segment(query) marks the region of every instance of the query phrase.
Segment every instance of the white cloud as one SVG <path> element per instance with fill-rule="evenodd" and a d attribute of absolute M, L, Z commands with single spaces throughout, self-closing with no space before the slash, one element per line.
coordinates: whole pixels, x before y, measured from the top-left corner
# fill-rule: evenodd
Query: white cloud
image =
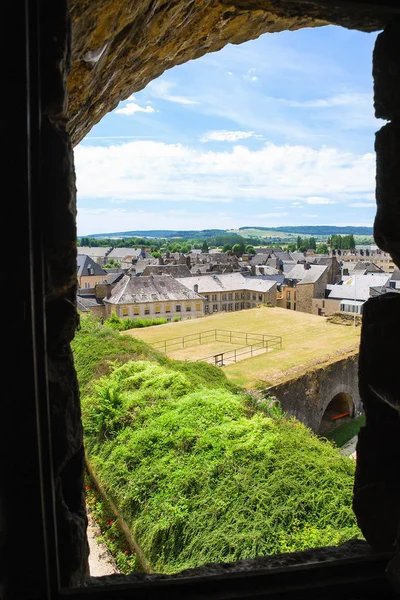
<path fill-rule="evenodd" d="M 169 144 L 152 141 L 134 141 L 105 147 L 81 144 L 75 150 L 78 198 L 106 199 L 110 202 L 125 201 L 139 203 L 147 200 L 189 203 L 196 202 L 217 203 L 248 202 L 285 201 L 318 204 L 356 202 L 375 190 L 375 158 L 373 154 L 357 155 L 325 147 L 318 150 L 304 146 L 266 144 L 258 150 L 252 150 L 239 144 L 224 151 L 208 151 L 177 144 Z"/>
<path fill-rule="evenodd" d="M 310 197 L 306 199 L 307 204 L 318 205 L 336 204 L 337 202 L 324 197 L 314 196 L 316 197 Z"/>
<path fill-rule="evenodd" d="M 218 130 L 216 131 L 212 131 L 205 134 L 199 140 L 203 142 L 214 141 L 222 141 L 235 142 L 241 139 L 256 138 L 261 138 L 261 136 L 252 131 L 236 131 Z"/>
<path fill-rule="evenodd" d="M 159 79 L 151 82 L 148 86 L 148 90 L 152 95 L 154 97 L 171 102 L 186 105 L 195 105 L 199 103 L 196 99 L 185 96 L 177 95 L 169 93 L 176 85 L 174 82 L 163 79 Z"/>
<path fill-rule="evenodd" d="M 367 106 L 372 108 L 373 104 L 372 97 L 370 93 L 347 92 L 327 97 L 301 101 L 289 100 L 282 98 L 271 98 L 271 99 L 291 107 L 300 108 L 328 108 L 337 107 L 354 106 L 359 108 Z"/>
<path fill-rule="evenodd" d="M 356 208 L 368 208 L 366 207 L 376 208 L 376 203 L 374 202 L 355 202 L 357 203 L 352 203 L 348 205 L 349 207 Z"/>
<path fill-rule="evenodd" d="M 127 115 L 129 116 L 134 114 L 137 112 L 142 112 L 149 113 L 156 112 L 154 108 L 148 105 L 144 108 L 131 100 L 134 100 L 134 96 L 131 96 L 128 100 L 127 104 L 123 107 L 115 110 L 114 113 L 119 114 Z"/>

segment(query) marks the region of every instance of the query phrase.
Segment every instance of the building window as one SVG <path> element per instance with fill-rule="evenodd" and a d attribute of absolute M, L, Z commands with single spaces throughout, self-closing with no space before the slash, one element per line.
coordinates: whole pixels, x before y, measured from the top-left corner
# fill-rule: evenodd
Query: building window
<path fill-rule="evenodd" d="M 222 304 L 222 311 L 226 311 L 227 309 L 227 308 L 226 304 Z"/>
<path fill-rule="evenodd" d="M 248 301 L 246 305 L 248 309 L 249 308 L 251 307 L 251 306 L 249 302 Z"/>
<path fill-rule="evenodd" d="M 240 305 L 240 309 L 243 310 L 245 306 L 244 302 L 241 302 Z"/>
<path fill-rule="evenodd" d="M 247 300 L 250 300 L 250 294 L 248 291 L 247 296 Z"/>
<path fill-rule="evenodd" d="M 186 306 L 186 312 L 191 312 L 191 306 L 192 305 L 188 304 Z"/>
<path fill-rule="evenodd" d="M 227 299 L 227 294 L 222 294 L 222 301 L 226 301 Z"/>
<path fill-rule="evenodd" d="M 239 310 L 240 309 L 240 305 L 237 301 L 237 303 L 235 303 L 235 310 Z"/>
<path fill-rule="evenodd" d="M 218 310 L 218 304 L 213 304 L 213 312 L 217 312 Z"/>
<path fill-rule="evenodd" d="M 291 296 L 290 291 L 287 291 L 286 294 L 286 299 L 289 300 L 291 299 Z"/>
<path fill-rule="evenodd" d="M 90 283 L 86 282 L 85 285 L 85 289 L 91 288 L 90 287 Z"/>
<path fill-rule="evenodd" d="M 161 310 L 160 305 L 158 304 L 156 305 L 155 306 L 155 314 L 160 314 Z"/>
<path fill-rule="evenodd" d="M 217 294 L 213 294 L 212 297 L 212 301 L 215 302 L 217 301 Z"/>
<path fill-rule="evenodd" d="M 286 308 L 289 309 L 291 308 L 291 306 L 290 302 L 287 302 L 286 304 Z"/>
<path fill-rule="evenodd" d="M 209 306 L 207 303 L 205 306 L 205 313 L 208 314 L 209 312 Z"/>
<path fill-rule="evenodd" d="M 145 306 L 144 313 L 145 315 L 149 315 L 150 313 L 150 308 L 149 306 Z"/>
<path fill-rule="evenodd" d="M 201 305 L 200 303 L 196 303 L 195 307 L 196 311 L 200 311 L 201 309 Z"/>
<path fill-rule="evenodd" d="M 206 301 L 208 302 L 209 300 L 209 295 L 206 295 L 204 296 Z"/>
<path fill-rule="evenodd" d="M 243 292 L 242 291 L 240 297 L 242 300 L 245 299 L 245 293 Z"/>
<path fill-rule="evenodd" d="M 237 291 L 235 294 L 235 300 L 238 300 L 239 298 L 239 294 Z"/>
<path fill-rule="evenodd" d="M 233 298 L 233 294 L 231 293 L 229 294 L 228 295 L 228 300 L 232 300 Z"/>
<path fill-rule="evenodd" d="M 176 312 L 181 312 L 181 305 L 176 305 Z"/>
<path fill-rule="evenodd" d="M 138 306 L 134 306 L 133 309 L 133 314 L 135 315 L 139 315 L 139 308 Z"/>
<path fill-rule="evenodd" d="M 129 312 L 128 306 L 123 305 L 122 308 L 122 316 L 128 316 Z"/>
<path fill-rule="evenodd" d="M 256 294 L 253 293 L 252 296 L 252 300 L 255 301 L 256 301 Z"/>
<path fill-rule="evenodd" d="M 296 311 L 296 301 L 293 306 L 293 310 Z"/>
<path fill-rule="evenodd" d="M 234 304 L 230 303 L 228 305 L 228 311 L 232 311 L 233 309 L 233 305 Z"/>
<path fill-rule="evenodd" d="M 260 302 L 262 302 L 263 298 L 262 294 L 259 294 L 258 298 Z"/>
<path fill-rule="evenodd" d="M 170 313 L 171 311 L 171 307 L 170 305 L 166 305 L 165 307 L 165 311 L 166 313 Z"/>

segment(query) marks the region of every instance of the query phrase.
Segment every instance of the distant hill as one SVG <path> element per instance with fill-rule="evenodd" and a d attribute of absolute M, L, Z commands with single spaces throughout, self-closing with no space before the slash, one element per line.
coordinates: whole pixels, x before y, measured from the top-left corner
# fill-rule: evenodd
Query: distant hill
<path fill-rule="evenodd" d="M 86 236 L 79 236 L 82 237 L 96 238 L 129 237 L 141 237 L 164 238 L 180 237 L 191 238 L 196 238 L 213 237 L 216 235 L 222 235 L 226 233 L 226 230 L 216 229 L 209 229 L 205 230 L 161 230 L 138 230 L 119 232 L 108 233 L 90 234 Z"/>
<path fill-rule="evenodd" d="M 303 234 L 319 236 L 320 235 L 326 236 L 335 234 L 350 235 L 350 234 L 357 235 L 373 235 L 373 227 L 367 227 L 345 226 L 344 227 L 332 226 L 309 226 L 306 225 L 302 226 L 290 226 L 270 227 L 250 226 L 240 227 L 237 231 L 244 231 L 249 229 L 263 231 L 272 231 L 296 234 Z"/>
<path fill-rule="evenodd" d="M 289 240 L 299 235 L 305 235 L 314 236 L 317 238 L 325 238 L 334 234 L 348 235 L 369 236 L 373 236 L 373 227 L 367 227 L 343 226 L 345 227 L 329 226 L 302 225 L 302 226 L 263 227 L 255 226 L 244 226 L 234 230 L 211 229 L 201 230 L 135 230 L 119 232 L 91 234 L 86 236 L 78 236 L 81 237 L 88 237 L 93 239 L 142 237 L 140 238 L 161 238 L 168 239 L 172 238 L 191 239 L 196 239 L 215 238 L 216 236 L 235 235 L 246 237 L 255 237 L 276 239 L 278 241 Z"/>

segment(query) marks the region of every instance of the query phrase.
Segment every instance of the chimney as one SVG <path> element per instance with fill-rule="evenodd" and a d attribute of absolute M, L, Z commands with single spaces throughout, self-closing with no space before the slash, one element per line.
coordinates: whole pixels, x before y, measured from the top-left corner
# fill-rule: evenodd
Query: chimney
<path fill-rule="evenodd" d="M 308 270 L 309 268 L 310 270 L 311 266 L 308 262 L 305 262 L 304 265 L 304 269 Z"/>
<path fill-rule="evenodd" d="M 251 265 L 250 270 L 251 275 L 254 276 L 256 275 L 256 270 L 255 265 Z"/>
<path fill-rule="evenodd" d="M 111 284 L 109 283 L 104 283 L 102 284 L 96 284 L 95 287 L 95 295 L 97 299 L 102 300 L 105 298 L 110 298 L 111 294 Z"/>
<path fill-rule="evenodd" d="M 194 292 L 197 293 L 198 293 L 198 284 L 195 284 L 194 287 Z"/>

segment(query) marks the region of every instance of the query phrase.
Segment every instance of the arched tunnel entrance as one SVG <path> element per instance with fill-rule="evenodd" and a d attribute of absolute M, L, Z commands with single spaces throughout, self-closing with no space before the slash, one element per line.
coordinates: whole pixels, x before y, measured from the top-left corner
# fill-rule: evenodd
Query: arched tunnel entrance
<path fill-rule="evenodd" d="M 354 405 L 352 397 L 348 392 L 341 392 L 336 394 L 328 404 L 322 417 L 318 433 L 320 435 L 326 435 L 330 430 L 339 425 L 354 418 L 355 411 L 354 410 Z"/>

